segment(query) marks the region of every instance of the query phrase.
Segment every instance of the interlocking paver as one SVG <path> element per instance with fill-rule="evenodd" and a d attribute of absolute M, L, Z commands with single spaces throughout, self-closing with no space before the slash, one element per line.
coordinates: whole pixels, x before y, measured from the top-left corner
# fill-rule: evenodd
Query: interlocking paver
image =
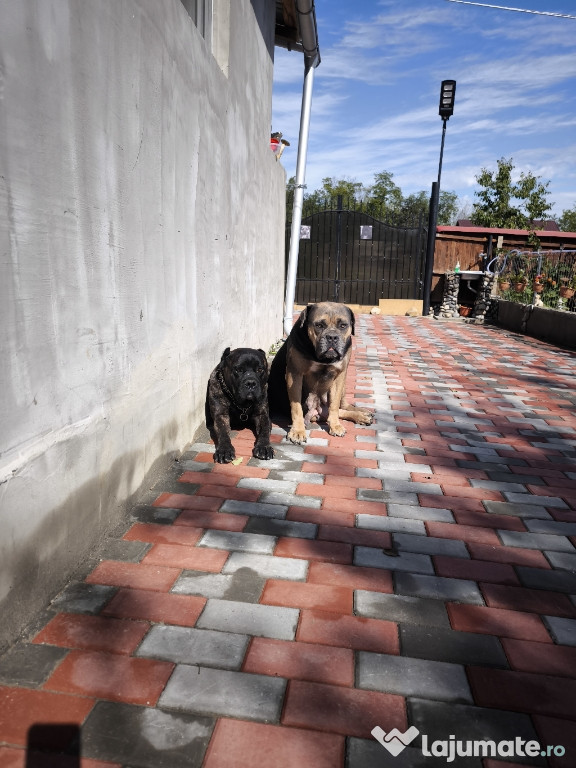
<path fill-rule="evenodd" d="M 280 607 L 265 605 L 255 605 L 246 603 L 216 599 L 209 599 L 205 608 L 196 626 L 202 628 L 233 632 L 244 634 L 292 640 L 295 635 L 298 618 L 298 610 L 293 608 Z"/>
<path fill-rule="evenodd" d="M 348 399 L 373 409 L 376 421 L 370 428 L 348 424 L 344 439 L 313 428 L 304 447 L 287 443 L 285 422 L 273 425 L 274 460 L 251 458 L 253 436 L 245 429 L 233 436 L 241 464 L 214 464 L 212 442 L 201 436 L 131 512 L 131 520 L 98 551 L 102 563 L 87 567 L 41 612 L 19 642 L 0 659 L 0 763 L 22 768 L 27 727 L 50 715 L 81 726 L 85 768 L 201 768 L 292 768 L 295 764 L 332 768 L 429 768 L 420 735 L 396 758 L 369 733 L 378 724 L 384 731 L 413 725 L 430 739 L 539 740 L 544 744 L 573 744 L 576 648 L 576 433 L 573 427 L 575 354 L 493 328 L 419 318 L 358 315 L 347 385 Z M 565 768 L 560 759 L 496 757 L 458 757 L 458 768 L 492 768 L 528 764 Z"/>
<path fill-rule="evenodd" d="M 359 687 L 411 697 L 428 698 L 439 701 L 450 701 L 462 704 L 473 702 L 463 665 L 446 662 L 400 656 L 387 656 L 375 653 L 359 652 L 357 677 Z"/>
<path fill-rule="evenodd" d="M 282 678 L 197 666 L 179 665 L 174 671 L 159 701 L 159 706 L 164 709 L 175 710 L 204 715 L 217 715 L 269 722 L 279 721 L 287 681 Z"/>

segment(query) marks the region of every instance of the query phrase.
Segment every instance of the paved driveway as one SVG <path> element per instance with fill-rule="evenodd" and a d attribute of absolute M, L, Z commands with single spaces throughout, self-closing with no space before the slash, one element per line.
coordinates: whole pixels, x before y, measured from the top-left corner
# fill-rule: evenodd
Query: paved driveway
<path fill-rule="evenodd" d="M 576 388 L 576 355 L 496 329 L 427 319 L 361 316 L 347 388 L 354 399 L 374 409 L 377 421 L 370 427 L 350 427 L 342 439 L 315 428 L 304 448 L 285 443 L 285 424 L 274 428 L 276 458 L 268 463 L 252 459 L 249 432 L 235 438 L 240 465 L 214 465 L 209 442 L 194 444 L 136 509 L 123 538 L 111 540 L 101 562 L 81 581 L 73 583 L 40 615 L 29 635 L 0 660 L 0 766 L 23 767 L 29 728 L 40 745 L 48 739 L 73 753 L 80 728 L 83 768 L 185 768 L 354 768 L 547 765 L 567 768 L 576 765 Z M 57 766 L 78 766 L 78 760 L 58 758 Z"/>

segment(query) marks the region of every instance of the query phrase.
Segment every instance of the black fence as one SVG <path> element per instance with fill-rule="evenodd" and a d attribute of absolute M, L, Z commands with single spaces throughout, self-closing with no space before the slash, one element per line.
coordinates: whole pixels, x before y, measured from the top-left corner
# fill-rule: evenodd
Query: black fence
<path fill-rule="evenodd" d="M 310 206 L 305 207 L 301 228 L 295 302 L 301 304 L 320 301 L 335 301 L 352 304 L 377 305 L 380 299 L 422 299 L 423 271 L 426 246 L 426 230 L 421 219 L 414 224 L 401 225 L 380 220 L 374 215 L 377 211 L 364 209 L 362 205 L 354 202 L 345 204 L 340 195 L 335 201 L 327 201 L 321 210 L 310 211 Z M 287 254 L 289 248 L 290 230 L 288 226 L 287 231 Z"/>

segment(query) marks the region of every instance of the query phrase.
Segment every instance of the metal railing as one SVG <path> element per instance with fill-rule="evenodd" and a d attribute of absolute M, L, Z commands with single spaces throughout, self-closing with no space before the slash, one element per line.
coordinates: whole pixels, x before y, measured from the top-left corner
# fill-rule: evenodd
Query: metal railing
<path fill-rule="evenodd" d="M 496 275 L 497 295 L 504 299 L 518 303 L 529 304 L 572 312 L 576 312 L 576 250 L 546 251 L 525 251 L 513 250 L 498 254 L 487 266 L 487 271 Z"/>

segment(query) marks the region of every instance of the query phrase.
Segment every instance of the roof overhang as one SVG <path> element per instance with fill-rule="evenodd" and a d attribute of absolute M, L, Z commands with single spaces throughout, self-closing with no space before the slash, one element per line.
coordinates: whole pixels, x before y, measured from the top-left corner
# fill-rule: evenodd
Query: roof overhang
<path fill-rule="evenodd" d="M 307 65 L 315 67 L 320 63 L 320 56 L 314 0 L 276 0 L 275 45 L 304 53 Z"/>

